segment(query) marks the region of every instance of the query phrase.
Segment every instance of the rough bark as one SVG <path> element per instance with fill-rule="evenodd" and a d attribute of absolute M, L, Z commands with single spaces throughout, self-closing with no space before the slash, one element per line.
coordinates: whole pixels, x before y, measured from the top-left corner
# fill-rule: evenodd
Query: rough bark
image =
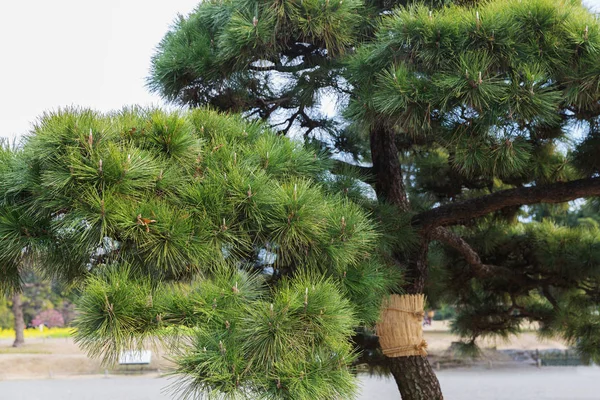
<path fill-rule="evenodd" d="M 403 400 L 443 400 L 440 384 L 427 358 L 422 356 L 405 357 L 389 358 L 390 371 L 394 377 Z M 428 268 L 427 259 L 429 243 L 429 237 L 424 235 L 417 250 L 412 254 L 405 271 L 405 278 L 408 283 L 404 288 L 408 293 L 412 294 L 423 293 L 427 276 Z"/>
<path fill-rule="evenodd" d="M 443 400 L 443 397 L 438 380 L 431 366 L 426 357 L 420 356 L 412 356 L 408 357 L 400 357 L 389 359 L 389 363 L 390 369 L 396 380 L 397 385 L 403 400 Z"/>
<path fill-rule="evenodd" d="M 20 293 L 17 292 L 13 294 L 12 301 L 13 303 L 12 308 L 14 316 L 15 340 L 12 346 L 15 347 L 21 347 L 24 343 L 24 334 L 25 324 L 23 314 L 23 308 L 22 301 Z"/>
<path fill-rule="evenodd" d="M 496 211 L 510 207 L 543 203 L 562 203 L 581 198 L 593 196 L 600 196 L 600 178 L 589 178 L 566 182 L 562 182 L 545 185 L 525 187 L 500 191 L 491 194 L 462 201 L 443 205 L 418 214 L 413 217 L 413 225 L 420 226 L 422 230 L 429 230 L 437 226 L 448 226 L 484 216 Z"/>

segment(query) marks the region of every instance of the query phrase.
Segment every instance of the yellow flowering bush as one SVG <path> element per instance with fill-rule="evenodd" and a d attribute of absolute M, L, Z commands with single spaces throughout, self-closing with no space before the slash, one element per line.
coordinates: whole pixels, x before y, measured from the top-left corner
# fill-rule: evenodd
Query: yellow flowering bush
<path fill-rule="evenodd" d="M 59 328 L 44 328 L 43 331 L 37 328 L 25 329 L 24 334 L 25 338 L 61 338 L 70 337 L 74 331 L 74 329 L 69 327 L 65 327 Z M 14 329 L 0 329 L 0 339 L 11 339 L 15 337 L 15 333 Z"/>

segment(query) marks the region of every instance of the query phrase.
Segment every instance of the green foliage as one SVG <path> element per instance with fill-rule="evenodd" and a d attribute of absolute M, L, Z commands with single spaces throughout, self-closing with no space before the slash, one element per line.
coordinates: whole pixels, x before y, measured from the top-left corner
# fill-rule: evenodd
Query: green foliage
<path fill-rule="evenodd" d="M 245 112 L 247 116 L 267 121 L 276 129 L 283 133 L 300 132 L 321 146 L 331 148 L 334 143 L 345 143 L 348 150 L 355 156 L 364 154 L 364 145 L 358 144 L 352 132 L 346 130 L 340 118 L 331 119 L 324 107 L 333 101 L 341 106 L 346 103 L 349 86 L 339 75 L 343 67 L 340 62 L 361 40 L 372 36 L 381 7 L 358 0 L 335 1 L 317 0 L 267 2 L 263 0 L 204 1 L 188 16 L 180 16 L 159 44 L 153 58 L 148 84 L 149 88 L 170 102 L 194 106 L 211 106 L 223 111 Z"/>
<path fill-rule="evenodd" d="M 453 307 L 448 305 L 449 304 L 442 304 L 440 308 L 436 310 L 434 315 L 433 320 L 440 321 L 452 319 L 456 316 L 456 311 Z"/>
<path fill-rule="evenodd" d="M 121 248 L 131 266 L 165 277 L 179 278 L 224 257 L 223 247 L 231 246 L 238 256 L 245 256 L 269 244 L 278 254 L 276 265 L 288 265 L 293 258 L 297 264 L 306 263 L 314 266 L 324 261 L 322 247 L 327 244 L 331 253 L 337 247 L 359 251 L 362 257 L 366 253 L 352 241 L 354 237 L 368 250 L 377 236 L 370 231 L 364 215 L 353 217 L 358 211 L 334 197 L 325 199 L 320 188 L 305 180 L 321 174 L 324 165 L 315 154 L 302 150 L 287 140 L 265 133 L 260 125 L 244 123 L 237 117 L 218 117 L 212 112 L 197 110 L 187 116 L 151 110 L 140 110 L 137 119 L 132 118 L 132 109 L 106 116 L 96 116 L 88 111 L 62 111 L 41 120 L 35 135 L 26 144 L 24 158 L 42 172 L 38 175 L 41 189 L 29 205 L 32 214 L 49 216 L 61 209 L 60 217 L 50 221 L 61 242 L 68 243 L 76 257 L 92 254 L 99 248 L 103 249 L 98 258 L 105 262 Z M 14 259 L 29 236 L 16 233 L 17 214 L 6 214 L 5 229 L 13 229 L 15 242 L 5 248 Z M 339 229 L 326 229 L 329 223 L 339 225 L 342 221 L 325 220 L 333 209 L 342 214 L 347 210 L 350 233 L 338 239 Z M 85 274 L 86 270 L 67 270 L 57 266 L 56 274 Z M 356 263 L 354 255 L 347 260 L 338 264 Z M 78 140 L 67 139 L 74 130 L 78 136 Z M 16 176 L 7 179 L 22 179 L 21 173 L 15 171 Z"/>
<path fill-rule="evenodd" d="M 106 362 L 113 362 L 121 350 L 141 347 L 144 342 L 159 338 L 173 347 L 176 369 L 171 373 L 182 378 L 172 386 L 184 397 L 192 397 L 205 393 L 231 398 L 250 394 L 264 398 L 302 399 L 352 397 L 356 390 L 354 379 L 347 366 L 355 359 L 353 345 L 347 340 L 357 324 L 352 304 L 342 296 L 339 286 L 331 280 L 300 275 L 283 280 L 269 290 L 260 276 L 222 266 L 208 279 L 197 280 L 188 285 L 163 285 L 153 288 L 149 279 L 133 279 L 129 268 L 120 265 L 108 270 L 105 275 L 90 278 L 80 303 L 81 316 L 78 320 L 75 340 L 92 355 L 103 355 Z"/>
<path fill-rule="evenodd" d="M 473 342 L 475 338 L 485 336 L 498 336 L 505 337 L 519 332 L 524 321 L 539 323 L 541 335 L 562 337 L 587 357 L 597 361 L 599 354 L 597 348 L 597 318 L 599 302 L 600 264 L 600 231 L 597 224 L 579 225 L 573 227 L 559 226 L 549 221 L 512 225 L 501 225 L 491 219 L 466 232 L 467 239 L 491 270 L 491 274 L 483 275 L 474 272 L 459 256 L 447 248 L 441 262 L 453 267 L 443 269 L 444 274 L 434 275 L 432 285 L 443 285 L 441 298 L 456 305 L 458 314 L 452 325 L 454 331 Z"/>
<path fill-rule="evenodd" d="M 407 151 L 418 151 L 422 158 L 441 151 L 448 160 L 437 164 L 444 172 L 431 180 L 450 182 L 428 186 L 440 199 L 453 197 L 463 189 L 480 186 L 480 182 L 498 179 L 507 184 L 515 185 L 566 180 L 596 174 L 596 131 L 598 126 L 600 87 L 590 76 L 597 76 L 597 64 L 588 61 L 600 57 L 600 26 L 595 18 L 577 2 L 556 2 L 548 0 L 485 2 L 473 7 L 450 6 L 433 11 L 424 5 L 402 7 L 384 19 L 373 43 L 363 47 L 348 62 L 348 77 L 357 92 L 346 113 L 360 125 L 386 118 L 403 139 Z M 582 128 L 583 140 L 573 147 L 564 142 L 577 124 Z M 564 146 L 573 150 L 565 158 Z"/>
<path fill-rule="evenodd" d="M 0 329 L 12 329 L 14 326 L 14 316 L 7 298 L 3 297 L 0 297 Z"/>
<path fill-rule="evenodd" d="M 349 367 L 356 358 L 351 340 L 356 327 L 375 323 L 382 297 L 391 291 L 398 276 L 389 269 L 385 248 L 378 246 L 380 235 L 364 208 L 318 184 L 329 165 L 319 155 L 267 130 L 263 125 L 205 109 L 172 113 L 134 108 L 108 114 L 66 109 L 42 117 L 18 153 L 11 154 L 0 179 L 3 185 L 20 188 L 4 198 L 0 224 L 3 259 L 17 265 L 27 260 L 43 260 L 43 271 L 51 277 L 82 284 L 76 340 L 91 356 L 102 356 L 107 363 L 114 363 L 121 351 L 151 345 L 158 339 L 174 347 L 177 374 L 185 395 L 194 396 L 207 389 L 215 396 L 235 397 L 250 392 L 269 398 L 350 398 L 357 390 Z"/>

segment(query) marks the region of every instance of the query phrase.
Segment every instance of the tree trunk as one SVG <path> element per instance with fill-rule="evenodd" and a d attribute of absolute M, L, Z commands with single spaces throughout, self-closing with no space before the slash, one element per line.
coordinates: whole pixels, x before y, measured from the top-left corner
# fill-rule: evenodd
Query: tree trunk
<path fill-rule="evenodd" d="M 371 129 L 370 138 L 371 156 L 373 164 L 373 172 L 376 177 L 375 189 L 379 200 L 384 201 L 395 205 L 402 211 L 407 211 L 409 206 L 403 179 L 403 177 L 397 149 L 395 142 L 395 133 L 383 123 L 379 123 Z"/>
<path fill-rule="evenodd" d="M 428 253 L 430 238 L 423 234 L 420 239 L 419 246 L 414 250 L 410 256 L 407 267 L 404 274 L 407 283 L 404 287 L 408 294 L 419 294 L 424 292 L 428 271 Z"/>
<path fill-rule="evenodd" d="M 443 400 L 443 396 L 441 390 L 438 380 L 427 358 L 422 356 L 411 356 L 407 357 L 399 357 L 389 359 L 389 364 L 390 370 L 395 379 L 399 391 L 403 400 Z"/>
<path fill-rule="evenodd" d="M 25 324 L 23 314 L 23 308 L 21 295 L 18 291 L 13 294 L 12 301 L 13 303 L 12 308 L 14 316 L 15 340 L 12 346 L 15 347 L 21 347 L 24 343 L 24 334 Z"/>
<path fill-rule="evenodd" d="M 427 358 L 422 356 L 394 357 L 388 360 L 391 373 L 393 375 L 403 400 L 444 400 L 439 382 Z M 405 277 L 408 283 L 405 287 L 407 293 L 414 294 L 423 293 L 427 276 L 427 259 L 429 243 L 429 238 L 423 235 L 420 245 L 412 255 L 405 272 Z"/>
<path fill-rule="evenodd" d="M 371 153 L 373 164 L 373 171 L 376 177 L 375 189 L 379 200 L 393 204 L 401 211 L 408 211 L 410 206 L 407 197 L 397 148 L 395 142 L 395 133 L 383 123 L 379 123 L 371 129 L 370 136 Z M 403 400 L 442 400 L 443 398 L 439 382 L 427 358 L 420 356 L 391 358 L 388 360 L 391 372 L 396 382 Z M 423 293 L 427 275 L 427 258 L 429 239 L 425 233 L 421 239 L 420 247 L 410 256 L 405 272 L 405 277 L 408 283 L 405 288 L 408 293 Z"/>

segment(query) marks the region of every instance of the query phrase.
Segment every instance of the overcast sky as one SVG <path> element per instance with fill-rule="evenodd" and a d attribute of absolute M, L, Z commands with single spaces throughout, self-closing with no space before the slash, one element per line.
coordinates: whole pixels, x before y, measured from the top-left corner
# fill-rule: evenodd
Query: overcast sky
<path fill-rule="evenodd" d="M 139 104 L 162 104 L 159 98 L 150 94 L 144 85 L 154 49 L 179 13 L 187 14 L 195 8 L 200 0 L 177 0 L 159 1 L 137 0 L 110 0 L 96 1 L 74 0 L 0 0 L 0 137 L 13 137 L 27 132 L 35 119 L 44 111 L 71 105 L 90 107 L 100 110 L 119 109 L 124 105 Z"/>
<path fill-rule="evenodd" d="M 16 137 L 28 131 L 32 123 L 42 112 L 70 105 L 89 107 L 104 111 L 118 109 L 125 105 L 137 104 L 146 105 L 162 105 L 161 99 L 149 93 L 145 86 L 145 81 L 154 49 L 178 13 L 187 14 L 198 4 L 199 0 L 179 0 L 159 1 L 137 0 L 110 0 L 96 1 L 74 0 L 0 0 L 0 137 Z M 586 3 L 600 12 L 600 0 L 585 0 Z"/>

